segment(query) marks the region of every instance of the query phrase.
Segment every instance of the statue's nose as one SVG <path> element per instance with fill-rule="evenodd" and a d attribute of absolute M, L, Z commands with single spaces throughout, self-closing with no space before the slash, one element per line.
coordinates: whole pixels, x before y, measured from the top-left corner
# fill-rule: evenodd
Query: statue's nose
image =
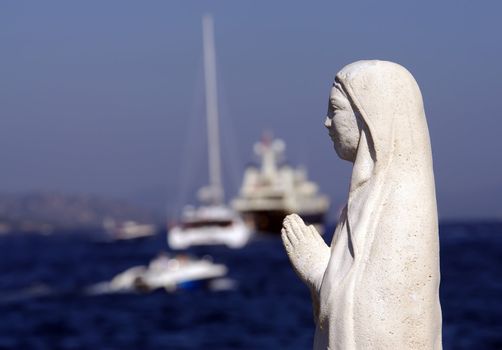
<path fill-rule="evenodd" d="M 332 121 L 331 118 L 327 117 L 326 118 L 324 124 L 326 128 L 330 128 L 331 126 Z"/>

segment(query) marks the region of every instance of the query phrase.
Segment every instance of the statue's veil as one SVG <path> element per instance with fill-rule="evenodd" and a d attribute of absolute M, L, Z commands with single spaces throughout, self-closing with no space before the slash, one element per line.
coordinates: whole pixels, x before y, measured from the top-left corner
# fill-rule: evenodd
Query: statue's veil
<path fill-rule="evenodd" d="M 346 95 L 359 119 L 361 133 L 352 175 L 347 205 L 340 219 L 332 244 L 332 255 L 321 286 L 320 311 L 316 341 L 318 345 L 329 340 L 322 337 L 330 328 L 330 346 L 334 341 L 339 349 L 365 348 L 396 348 L 406 339 L 422 339 L 424 348 L 439 348 L 441 343 L 441 314 L 438 297 L 439 277 L 437 212 L 431 150 L 421 93 L 412 75 L 400 65 L 383 61 L 359 61 L 344 67 L 337 75 L 335 81 Z"/>

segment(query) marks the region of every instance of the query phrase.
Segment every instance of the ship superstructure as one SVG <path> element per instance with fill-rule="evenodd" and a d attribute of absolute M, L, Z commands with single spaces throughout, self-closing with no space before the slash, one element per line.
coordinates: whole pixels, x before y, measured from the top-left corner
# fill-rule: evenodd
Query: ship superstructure
<path fill-rule="evenodd" d="M 327 196 L 320 194 L 317 184 L 308 180 L 306 169 L 299 167 L 293 167 L 284 163 L 285 143 L 279 139 L 274 139 L 269 136 L 265 136 L 262 141 L 254 145 L 255 154 L 259 157 L 261 165 L 257 166 L 251 166 L 246 169 L 239 195 L 232 202 L 232 207 L 241 214 L 247 224 L 257 231 L 271 233 L 279 233 L 285 216 L 292 213 L 297 213 L 309 224 L 315 225 L 321 232 L 324 216 L 329 207 L 329 201 Z"/>

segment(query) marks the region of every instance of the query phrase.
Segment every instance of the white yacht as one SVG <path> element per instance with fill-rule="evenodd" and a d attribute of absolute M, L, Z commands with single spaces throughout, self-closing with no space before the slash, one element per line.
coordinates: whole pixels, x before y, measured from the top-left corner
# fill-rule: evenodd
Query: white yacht
<path fill-rule="evenodd" d="M 280 233 L 282 222 L 285 216 L 292 213 L 297 213 L 304 219 L 306 223 L 315 225 L 319 232 L 323 233 L 322 227 L 325 214 L 329 207 L 329 201 L 327 196 L 320 194 L 317 184 L 308 180 L 306 170 L 299 167 L 294 168 L 284 162 L 285 143 L 281 140 L 265 135 L 262 140 L 254 146 L 255 153 L 260 159 L 261 166 L 251 166 L 246 169 L 238 197 L 232 201 L 232 207 L 242 215 L 246 224 L 256 231 L 267 233 Z"/>
<path fill-rule="evenodd" d="M 210 205 L 196 208 L 188 207 L 184 209 L 183 217 L 181 223 L 173 227 L 168 234 L 168 240 L 169 246 L 173 249 L 185 249 L 191 246 L 198 245 L 213 245 L 222 244 L 232 248 L 241 248 L 247 244 L 250 235 L 250 231 L 238 214 L 230 208 L 223 206 Z"/>
<path fill-rule="evenodd" d="M 251 233 L 238 214 L 229 207 L 224 204 L 224 192 L 221 177 L 221 160 L 220 155 L 218 109 L 213 22 L 211 15 L 205 15 L 202 22 L 203 28 L 204 70 L 205 75 L 206 109 L 208 140 L 209 178 L 209 185 L 199 191 L 199 198 L 204 205 L 197 208 L 189 206 L 185 207 L 180 222 L 173 227 L 168 228 L 168 245 L 174 249 L 184 249 L 194 245 L 209 245 L 222 244 L 232 248 L 240 248 L 248 242 Z"/>

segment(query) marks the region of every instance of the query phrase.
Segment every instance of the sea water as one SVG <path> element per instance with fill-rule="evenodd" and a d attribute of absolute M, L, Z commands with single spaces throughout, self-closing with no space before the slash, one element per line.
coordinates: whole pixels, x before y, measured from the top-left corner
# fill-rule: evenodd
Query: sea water
<path fill-rule="evenodd" d="M 172 293 L 161 290 L 146 294 L 114 294 L 90 295 L 84 291 L 93 284 L 111 279 L 115 275 L 132 266 L 146 264 L 160 251 L 167 250 L 164 233 L 148 239 L 107 243 L 100 243 L 86 235 L 67 234 L 50 236 L 32 235 L 12 235 L 0 237 L 0 349 L 286 349 L 309 349 L 312 345 L 314 328 L 309 293 L 293 273 L 278 237 L 265 237 L 252 242 L 245 249 L 233 250 L 222 247 L 201 247 L 188 251 L 195 256 L 211 255 L 216 263 L 226 264 L 229 269 L 229 277 L 235 281 L 235 288 L 221 291 L 193 288 Z M 441 301 L 443 313 L 443 335 L 444 349 L 502 349 L 502 223 L 462 223 L 442 225 L 440 229 L 441 247 Z"/>

